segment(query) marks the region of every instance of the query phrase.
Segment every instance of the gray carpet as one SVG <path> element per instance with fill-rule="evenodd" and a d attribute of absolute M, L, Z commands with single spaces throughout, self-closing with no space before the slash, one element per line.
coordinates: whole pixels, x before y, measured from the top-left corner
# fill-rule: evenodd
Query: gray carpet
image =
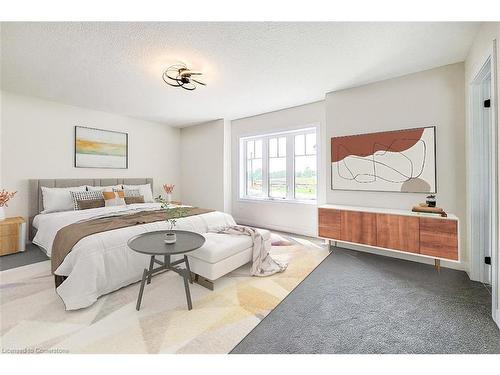
<path fill-rule="evenodd" d="M 338 248 L 329 256 L 277 307 L 233 349 L 232 353 L 500 353 L 500 331 L 491 318 L 491 295 L 482 283 L 471 282 L 465 272 L 443 269 L 438 275 L 433 266 Z"/>
<path fill-rule="evenodd" d="M 7 255 L 0 257 L 0 271 L 2 271 L 13 268 L 19 267 L 30 264 L 35 263 L 49 259 L 41 249 L 37 246 L 33 244 L 26 244 L 26 251 Z"/>

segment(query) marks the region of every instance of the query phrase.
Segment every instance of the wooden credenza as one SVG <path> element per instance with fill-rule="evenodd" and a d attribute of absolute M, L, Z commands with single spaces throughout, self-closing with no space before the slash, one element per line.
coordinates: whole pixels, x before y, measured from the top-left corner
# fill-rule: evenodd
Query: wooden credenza
<path fill-rule="evenodd" d="M 458 219 L 451 214 L 447 218 L 424 216 L 408 211 L 357 207 L 334 205 L 323 205 L 318 208 L 318 233 L 320 237 L 332 240 L 415 254 L 436 259 L 459 260 L 458 239 Z"/>

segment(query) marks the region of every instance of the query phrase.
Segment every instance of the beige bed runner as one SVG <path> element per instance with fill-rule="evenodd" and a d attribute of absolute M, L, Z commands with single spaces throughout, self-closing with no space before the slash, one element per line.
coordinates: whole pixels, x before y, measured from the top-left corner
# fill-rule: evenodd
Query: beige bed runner
<path fill-rule="evenodd" d="M 178 217 L 178 211 L 166 209 L 168 210 L 142 211 L 135 213 L 116 216 L 108 216 L 71 224 L 60 229 L 56 235 L 53 244 L 51 256 L 51 268 L 53 274 L 74 247 L 82 238 L 98 233 L 132 226 L 149 223 L 166 220 L 169 216 L 169 210 L 172 217 Z M 188 217 L 213 212 L 214 210 L 195 207 L 186 207 L 181 217 Z"/>

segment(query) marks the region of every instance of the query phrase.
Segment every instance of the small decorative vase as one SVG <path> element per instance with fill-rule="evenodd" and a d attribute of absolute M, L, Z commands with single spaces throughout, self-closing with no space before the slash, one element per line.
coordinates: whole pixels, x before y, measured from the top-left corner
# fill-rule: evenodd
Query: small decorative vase
<path fill-rule="evenodd" d="M 165 235 L 164 242 L 167 244 L 172 244 L 176 242 L 176 233 L 174 232 L 167 232 Z"/>
<path fill-rule="evenodd" d="M 0 207 L 0 221 L 4 220 L 6 216 L 5 215 L 5 211 L 4 207 Z"/>
<path fill-rule="evenodd" d="M 426 197 L 426 203 L 428 207 L 436 207 L 436 199 L 435 195 L 430 195 Z"/>
<path fill-rule="evenodd" d="M 172 201 L 172 195 L 171 193 L 167 193 L 166 195 L 166 199 L 167 203 L 171 203 Z"/>

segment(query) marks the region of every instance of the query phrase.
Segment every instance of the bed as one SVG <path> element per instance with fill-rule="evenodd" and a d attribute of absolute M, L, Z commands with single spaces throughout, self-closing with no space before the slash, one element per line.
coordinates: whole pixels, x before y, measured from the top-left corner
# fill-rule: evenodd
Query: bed
<path fill-rule="evenodd" d="M 80 309 L 92 305 L 99 297 L 140 280 L 144 269 L 149 266 L 149 258 L 128 248 L 127 241 L 132 237 L 141 233 L 167 229 L 167 223 L 162 220 L 93 234 L 79 240 L 53 273 L 65 280 L 55 288 L 64 303 L 66 310 Z M 54 240 L 58 232 L 71 224 L 109 215 L 124 215 L 138 211 L 152 211 L 160 209 L 160 203 L 147 203 L 131 204 L 124 206 L 95 208 L 83 210 L 42 213 L 44 209 L 41 187 L 62 187 L 128 185 L 153 184 L 151 177 L 143 179 L 56 179 L 30 180 L 30 236 L 33 243 L 37 245 L 51 258 Z M 198 232 L 207 239 L 203 247 L 190 254 L 191 271 L 210 280 L 214 280 L 250 261 L 252 252 L 252 241 L 247 236 L 231 236 L 215 233 L 208 233 L 213 229 L 237 224 L 230 214 L 214 211 L 178 219 L 176 228 Z M 269 231 L 261 230 L 266 246 L 270 248 Z"/>

